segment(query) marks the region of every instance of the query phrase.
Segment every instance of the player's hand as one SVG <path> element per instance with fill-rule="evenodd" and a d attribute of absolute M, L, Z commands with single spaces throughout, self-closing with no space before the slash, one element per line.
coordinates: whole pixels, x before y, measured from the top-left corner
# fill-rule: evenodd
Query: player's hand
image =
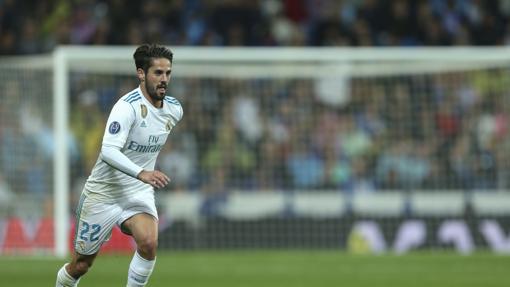
<path fill-rule="evenodd" d="M 137 178 L 143 182 L 149 184 L 155 188 L 162 188 L 166 186 L 170 181 L 170 179 L 168 176 L 161 172 L 156 170 L 152 171 L 148 171 L 144 170 L 138 174 Z"/>

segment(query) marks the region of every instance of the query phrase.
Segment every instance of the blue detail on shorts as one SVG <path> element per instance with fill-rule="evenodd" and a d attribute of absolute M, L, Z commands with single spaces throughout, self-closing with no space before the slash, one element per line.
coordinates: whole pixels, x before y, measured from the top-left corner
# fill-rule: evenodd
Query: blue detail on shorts
<path fill-rule="evenodd" d="M 92 242 L 99 240 L 99 235 L 101 228 L 102 227 L 98 224 L 94 224 L 90 225 L 86 222 L 82 222 L 82 229 L 80 230 L 79 237 L 80 239 L 85 241 L 89 240 Z"/>
<path fill-rule="evenodd" d="M 83 194 L 81 194 L 78 206 L 76 211 L 75 228 L 75 234 L 73 242 L 73 246 L 76 246 L 76 241 L 78 237 L 78 229 L 82 210 L 85 199 L 85 195 Z"/>
<path fill-rule="evenodd" d="M 82 222 L 82 229 L 80 230 L 79 237 L 81 240 L 85 240 L 85 241 L 87 240 L 86 235 L 89 231 L 89 227 L 90 227 L 88 223 L 86 222 Z"/>
<path fill-rule="evenodd" d="M 116 134 L 120 131 L 121 127 L 119 122 L 115 121 L 110 124 L 109 129 L 108 129 L 110 134 Z"/>

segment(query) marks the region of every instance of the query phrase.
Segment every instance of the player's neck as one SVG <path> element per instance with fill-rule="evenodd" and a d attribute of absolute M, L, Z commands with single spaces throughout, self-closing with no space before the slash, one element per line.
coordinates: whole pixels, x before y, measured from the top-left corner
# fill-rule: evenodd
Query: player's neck
<path fill-rule="evenodd" d="M 146 90 L 143 86 L 144 85 L 140 85 L 140 90 L 141 90 L 143 95 L 147 101 L 153 105 L 153 106 L 157 108 L 161 108 L 163 104 L 163 101 L 161 100 L 156 100 L 151 97 L 150 96 Z"/>

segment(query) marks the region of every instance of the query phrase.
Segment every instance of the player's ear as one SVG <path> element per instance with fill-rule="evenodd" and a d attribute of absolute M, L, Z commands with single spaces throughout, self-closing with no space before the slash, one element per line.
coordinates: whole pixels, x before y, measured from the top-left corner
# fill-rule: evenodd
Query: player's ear
<path fill-rule="evenodd" d="M 144 81 L 145 77 L 145 73 L 144 73 L 143 69 L 139 68 L 137 70 L 137 76 L 141 82 Z"/>

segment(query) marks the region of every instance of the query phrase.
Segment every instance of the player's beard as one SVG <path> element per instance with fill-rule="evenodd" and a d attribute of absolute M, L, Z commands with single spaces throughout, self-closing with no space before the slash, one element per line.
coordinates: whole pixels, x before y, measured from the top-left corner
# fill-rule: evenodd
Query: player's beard
<path fill-rule="evenodd" d="M 150 85 L 149 85 L 147 79 L 145 82 L 145 86 L 146 90 L 151 98 L 152 99 L 155 101 L 161 101 L 165 98 L 166 94 L 167 86 L 166 84 L 160 84 L 156 86 Z M 164 93 L 160 93 L 158 90 L 161 88 L 162 88 L 166 89 Z"/>

